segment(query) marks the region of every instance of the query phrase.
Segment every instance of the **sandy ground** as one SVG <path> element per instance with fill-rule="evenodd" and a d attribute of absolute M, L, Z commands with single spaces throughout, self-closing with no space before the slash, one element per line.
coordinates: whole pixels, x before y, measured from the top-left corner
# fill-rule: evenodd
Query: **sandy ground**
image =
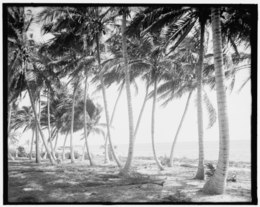
<path fill-rule="evenodd" d="M 133 168 L 135 172 L 131 177 L 124 177 L 119 175 L 119 170 L 114 163 L 108 165 L 103 164 L 103 159 L 96 157 L 96 166 L 90 167 L 88 161 L 78 161 L 74 164 L 70 164 L 70 160 L 52 167 L 46 159 L 39 165 L 27 159 L 21 159 L 13 161 L 9 161 L 8 172 L 8 201 L 11 203 L 39 203 L 54 202 L 63 203 L 69 202 L 76 203 L 90 203 L 94 202 L 103 203 L 137 203 L 179 203 L 183 202 L 187 203 L 200 202 L 251 202 L 251 177 L 250 164 L 241 162 L 230 162 L 229 176 L 236 174 L 237 182 L 228 182 L 226 192 L 224 195 L 209 196 L 202 193 L 201 189 L 206 181 L 194 180 L 193 178 L 196 172 L 196 160 L 182 159 L 176 159 L 174 163 L 174 167 L 167 167 L 162 171 L 158 170 L 152 158 L 136 158 L 133 163 Z"/>

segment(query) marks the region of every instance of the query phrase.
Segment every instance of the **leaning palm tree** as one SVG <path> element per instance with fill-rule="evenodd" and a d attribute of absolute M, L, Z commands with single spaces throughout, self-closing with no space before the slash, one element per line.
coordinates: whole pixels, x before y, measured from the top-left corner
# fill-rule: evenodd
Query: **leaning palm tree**
<path fill-rule="evenodd" d="M 223 57 L 222 49 L 221 47 L 222 43 L 221 38 L 220 15 L 220 8 L 212 8 L 212 24 L 213 42 L 214 58 L 214 62 L 216 74 L 216 79 L 217 101 L 219 121 L 219 128 L 220 144 L 219 157 L 217 166 L 216 170 L 214 174 L 206 183 L 203 188 L 203 191 L 210 194 L 223 194 L 225 189 L 227 173 L 228 172 L 229 154 L 229 128 L 227 110 L 227 105 L 225 88 L 224 83 Z"/>

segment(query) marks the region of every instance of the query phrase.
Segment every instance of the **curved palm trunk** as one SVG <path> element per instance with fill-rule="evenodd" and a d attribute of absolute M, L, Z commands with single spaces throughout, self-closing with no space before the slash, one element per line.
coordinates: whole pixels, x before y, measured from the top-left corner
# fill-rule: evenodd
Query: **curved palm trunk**
<path fill-rule="evenodd" d="M 203 124 L 203 118 L 202 99 L 202 73 L 203 69 L 204 49 L 204 38 L 205 28 L 205 24 L 203 19 L 200 19 L 201 36 L 200 39 L 200 46 L 199 63 L 197 69 L 197 109 L 198 127 L 199 147 L 199 160 L 197 172 L 195 176 L 195 180 L 196 179 L 204 180 L 204 145 L 203 141 L 204 137 Z"/>
<path fill-rule="evenodd" d="M 39 130 L 37 127 L 37 123 L 36 126 L 35 130 L 36 136 L 36 143 L 35 147 L 36 155 L 36 163 L 40 163 L 41 159 L 40 152 L 40 142 L 39 135 L 40 137 L 39 132 L 40 127 L 41 111 L 41 107 L 40 109 L 41 104 L 40 93 L 39 96 L 39 100 L 38 104 L 39 102 L 38 110 L 39 126 Z M 35 104 L 36 105 L 36 101 Z M 34 107 L 36 108 L 36 106 Z"/>
<path fill-rule="evenodd" d="M 206 183 L 203 188 L 203 192 L 210 194 L 222 194 L 225 192 L 226 180 L 228 170 L 229 158 L 229 127 L 227 109 L 227 105 L 225 88 L 224 79 L 223 60 L 222 47 L 221 33 L 220 18 L 220 13 L 219 8 L 212 8 L 212 24 L 213 42 L 214 58 L 214 62 L 216 77 L 217 104 L 218 108 L 219 132 L 219 155 L 216 170 L 214 174 Z"/>
<path fill-rule="evenodd" d="M 174 166 L 173 165 L 173 158 L 175 146 L 177 142 L 178 136 L 184 120 L 186 113 L 188 109 L 189 104 L 191 96 L 193 91 L 191 91 L 188 96 L 185 107 L 182 117 L 180 122 L 176 133 L 174 139 L 171 149 L 169 164 L 170 167 Z"/>
<path fill-rule="evenodd" d="M 110 128 L 109 116 L 107 104 L 106 93 L 105 89 L 102 75 L 100 75 L 100 78 L 102 89 L 103 98 L 105 111 L 107 126 L 107 133 L 109 141 L 109 143 L 111 147 L 112 148 L 110 148 L 114 159 L 116 162 L 119 168 L 120 166 L 120 169 L 122 165 L 121 164 L 116 154 L 115 153 L 114 148 L 112 144 L 112 142 Z"/>
<path fill-rule="evenodd" d="M 122 83 L 120 90 L 115 103 L 112 114 L 110 120 L 110 126 L 112 125 L 115 114 L 119 100 L 121 96 L 124 86 L 124 83 Z M 111 160 L 109 160 L 108 151 L 108 135 L 106 135 L 105 138 L 105 161 L 103 162 L 107 163 Z"/>
<path fill-rule="evenodd" d="M 32 153 L 33 149 L 34 139 L 35 130 L 33 128 L 32 131 L 32 136 L 31 145 L 30 152 L 30 156 L 29 157 L 31 161 L 32 159 Z"/>
<path fill-rule="evenodd" d="M 10 107 L 9 111 L 8 120 L 8 137 L 10 137 L 11 127 L 11 122 L 12 108 L 12 103 L 10 103 L 9 107 Z M 9 156 L 11 160 L 15 160 L 11 153 L 10 152 L 9 148 L 9 144 L 7 141 L 8 147 L 8 156 Z"/>
<path fill-rule="evenodd" d="M 31 104 L 35 118 L 36 122 L 36 129 L 40 131 L 39 132 L 41 136 L 43 142 L 46 150 L 49 156 L 49 157 L 51 164 L 55 164 L 55 162 L 52 157 L 47 145 L 47 143 L 43 134 L 42 129 L 41 131 L 40 126 L 36 111 L 35 107 L 33 103 L 34 103 L 32 95 L 30 90 L 28 86 L 27 88 L 29 95 Z M 39 150 L 38 148 L 38 152 L 39 154 Z M 37 160 L 37 155 L 36 158 Z M 36 135 L 37 137 L 37 134 Z M 37 144 L 36 145 L 37 147 Z"/>
<path fill-rule="evenodd" d="M 99 38 L 97 34 L 96 37 L 97 51 L 97 55 L 99 70 L 99 77 L 101 84 L 103 99 L 105 111 L 106 121 L 107 129 L 107 133 L 109 140 L 110 146 L 114 146 L 112 144 L 111 136 L 109 114 L 107 104 L 108 106 L 107 101 L 105 88 L 103 80 L 103 75 L 101 69 L 100 51 L 99 46 Z M 121 169 L 121 164 L 119 160 L 116 155 L 113 147 L 111 147 L 112 154 L 119 168 L 120 167 Z"/>
<path fill-rule="evenodd" d="M 65 136 L 64 142 L 63 145 L 62 158 L 62 160 L 65 160 L 65 146 L 69 132 L 67 132 Z"/>
<path fill-rule="evenodd" d="M 108 143 L 108 137 L 105 137 L 104 153 L 104 163 L 106 164 L 110 162 L 109 155 L 109 151 L 108 146 L 109 148 Z"/>
<path fill-rule="evenodd" d="M 140 125 L 142 116 L 145 108 L 146 102 L 147 104 L 148 97 L 148 93 L 149 85 L 147 84 L 145 95 L 144 99 L 139 115 L 136 125 L 134 133 L 134 139 L 135 139 Z"/>
<path fill-rule="evenodd" d="M 56 138 L 54 148 L 54 155 L 56 153 L 56 149 L 59 137 L 59 131 L 57 130 Z"/>
<path fill-rule="evenodd" d="M 152 114 L 151 127 L 151 131 L 152 145 L 154 158 L 159 169 L 160 170 L 164 170 L 164 169 L 158 159 L 156 153 L 154 140 L 155 122 L 155 111 L 156 107 L 157 91 L 157 80 L 155 77 L 154 84 L 154 94 L 153 99 Z"/>
<path fill-rule="evenodd" d="M 51 127 L 50 122 L 50 93 L 48 90 L 47 99 L 47 111 L 48 115 L 47 113 L 48 119 L 48 126 L 49 140 L 51 149 L 51 153 L 53 157 L 54 161 L 56 159 L 53 146 L 52 141 Z"/>
<path fill-rule="evenodd" d="M 125 71 L 125 83 L 126 87 L 127 103 L 128 110 L 129 128 L 129 144 L 127 160 L 124 167 L 122 171 L 123 174 L 128 174 L 130 170 L 134 152 L 134 129 L 133 116 L 132 103 L 130 85 L 130 77 L 128 65 L 127 54 L 126 37 L 125 33 L 126 23 L 126 12 L 123 12 L 122 25 L 122 43 L 123 55 Z"/>
<path fill-rule="evenodd" d="M 87 74 L 85 80 L 84 96 L 84 131 L 85 143 L 88 155 L 89 160 L 90 162 L 90 166 L 93 166 L 94 164 L 92 160 L 92 158 L 89 150 L 88 139 L 88 135 L 89 133 L 87 131 L 87 112 L 86 108 L 87 104 Z M 84 151 L 83 158 L 84 160 L 85 153 Z M 84 148 L 85 150 L 85 147 Z"/>
<path fill-rule="evenodd" d="M 77 89 L 77 86 L 74 90 L 73 96 L 72 107 L 71 125 L 70 134 L 70 145 L 71 159 L 71 163 L 75 163 L 74 151 L 73 140 L 74 124 L 74 111 L 75 101 Z"/>

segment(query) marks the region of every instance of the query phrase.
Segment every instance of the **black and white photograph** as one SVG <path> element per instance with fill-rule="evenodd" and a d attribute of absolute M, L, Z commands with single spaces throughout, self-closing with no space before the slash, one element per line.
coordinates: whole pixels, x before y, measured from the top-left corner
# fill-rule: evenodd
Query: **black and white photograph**
<path fill-rule="evenodd" d="M 153 4 L 77 3 L 68 3 L 2 3 L 3 70 L 2 74 L 3 97 L 3 204 L 10 204 L 154 204 L 257 204 L 257 86 L 258 4 L 218 4 L 214 2 L 210 4 L 172 3 L 164 4 L 157 2 Z"/>

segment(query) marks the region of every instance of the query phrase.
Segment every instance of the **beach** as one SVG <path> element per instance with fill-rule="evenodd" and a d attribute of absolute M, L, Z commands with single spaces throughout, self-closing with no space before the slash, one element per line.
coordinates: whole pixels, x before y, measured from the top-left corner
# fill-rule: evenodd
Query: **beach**
<path fill-rule="evenodd" d="M 89 160 L 83 161 L 77 160 L 76 164 L 71 164 L 69 159 L 55 166 L 50 165 L 48 160 L 43 160 L 40 165 L 35 163 L 25 158 L 19 158 L 14 161 L 9 161 L 8 166 L 8 201 L 13 204 L 22 203 L 116 203 L 201 203 L 205 202 L 209 203 L 234 202 L 251 202 L 251 164 L 247 162 L 230 162 L 228 178 L 235 176 L 237 180 L 227 182 L 226 194 L 220 195 L 205 195 L 201 190 L 206 181 L 193 179 L 196 172 L 197 160 L 185 158 L 175 158 L 173 167 L 164 166 L 164 171 L 159 171 L 152 157 L 135 157 L 132 164 L 132 168 L 133 172 L 131 177 L 127 177 L 119 175 L 119 169 L 114 162 L 109 164 L 104 164 L 104 160 L 103 156 L 94 156 L 95 166 L 89 166 Z M 210 162 L 215 166 L 215 161 L 206 160 L 205 163 Z M 121 156 L 121 162 L 124 163 L 126 158 Z M 160 156 L 160 160 L 163 165 L 164 158 Z"/>

